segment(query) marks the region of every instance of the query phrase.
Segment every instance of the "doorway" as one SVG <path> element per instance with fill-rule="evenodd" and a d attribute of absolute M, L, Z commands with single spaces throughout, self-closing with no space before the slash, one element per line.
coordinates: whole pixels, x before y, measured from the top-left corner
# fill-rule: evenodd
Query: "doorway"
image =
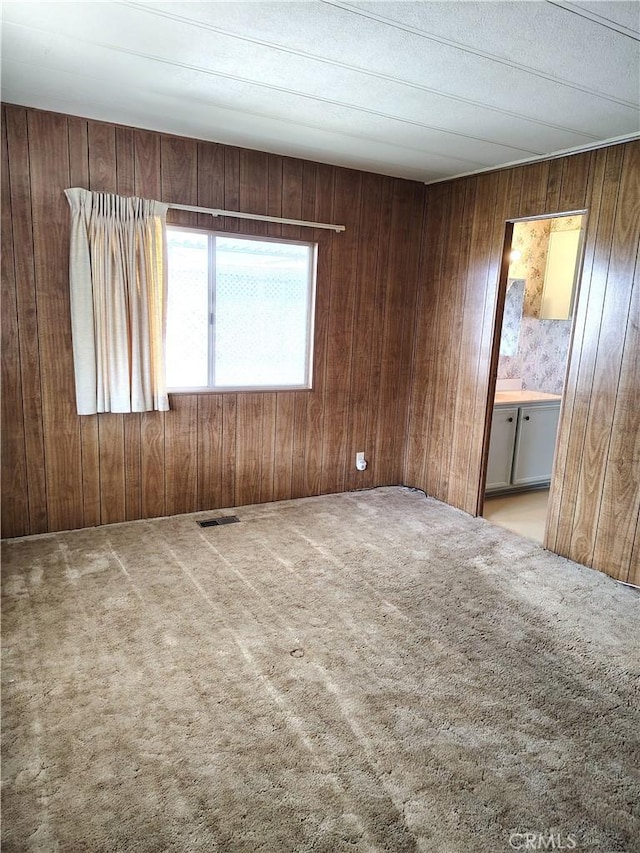
<path fill-rule="evenodd" d="M 542 544 L 544 540 L 549 494 L 562 398 L 564 389 L 582 259 L 585 211 L 517 220 L 507 223 L 506 241 L 509 262 L 504 264 L 500 287 L 494 344 L 491 415 L 486 452 L 486 474 L 482 515 L 490 521 Z"/>

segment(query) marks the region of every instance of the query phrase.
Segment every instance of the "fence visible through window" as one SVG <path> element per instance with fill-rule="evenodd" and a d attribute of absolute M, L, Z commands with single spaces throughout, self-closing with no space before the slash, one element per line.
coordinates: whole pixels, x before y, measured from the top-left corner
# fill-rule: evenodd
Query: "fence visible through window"
<path fill-rule="evenodd" d="M 169 264 L 167 335 L 167 384 L 171 389 L 282 388 L 304 388 L 310 386 L 316 248 L 314 244 L 229 236 L 193 230 L 170 228 L 168 232 Z"/>

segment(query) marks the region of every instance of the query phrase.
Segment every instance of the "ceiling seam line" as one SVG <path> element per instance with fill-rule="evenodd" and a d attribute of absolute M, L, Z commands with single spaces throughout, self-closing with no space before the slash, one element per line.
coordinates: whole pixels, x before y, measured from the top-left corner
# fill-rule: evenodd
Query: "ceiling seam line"
<path fill-rule="evenodd" d="M 609 95 L 549 74 L 529 66 L 520 65 L 492 54 L 485 53 L 469 46 L 420 30 L 410 25 L 368 11 L 355 8 L 348 3 L 340 0 L 318 0 L 326 5 L 342 9 L 352 14 L 370 19 L 387 26 L 411 33 L 420 37 L 488 60 L 507 67 L 513 70 L 518 70 L 575 90 L 636 110 L 637 104 Z"/>
<path fill-rule="evenodd" d="M 545 0 L 548 4 L 554 6 L 605 28 L 636 41 L 640 41 L 640 33 L 636 33 L 632 30 L 610 19 L 576 5 L 570 2 L 561 2 L 561 0 Z"/>
<path fill-rule="evenodd" d="M 213 108 L 230 112 L 261 118 L 295 127 L 296 126 L 304 127 L 314 131 L 323 130 L 329 133 L 371 143 L 375 145 L 392 147 L 410 151 L 419 152 L 431 158 L 454 160 L 462 163 L 475 164 L 482 168 L 494 168 L 493 166 L 483 165 L 476 161 L 454 155 L 446 155 L 421 148 L 417 148 L 399 143 L 383 141 L 374 137 L 335 129 L 326 131 L 326 127 L 305 122 L 276 117 L 265 113 L 260 113 L 255 111 L 243 110 L 228 106 L 222 106 L 213 104 Z M 16 65 L 26 65 L 33 67 L 32 63 L 22 62 L 15 60 L 9 59 L 4 61 Z M 190 102 L 203 103 L 197 99 L 190 98 Z M 62 71 L 58 72 L 71 76 L 72 72 Z M 97 79 L 82 75 L 86 79 Z M 80 75 L 73 74 L 73 76 L 79 77 Z M 419 177 L 414 180 L 423 180 Z M 232 145 L 233 143 L 223 143 Z M 368 161 L 373 163 L 378 161 Z"/>
<path fill-rule="evenodd" d="M 198 29 L 210 31 L 235 40 L 257 45 L 312 61 L 382 80 L 401 86 L 429 93 L 435 96 L 465 104 L 477 108 L 518 119 L 525 122 L 585 137 L 597 141 L 598 137 L 585 131 L 550 122 L 511 110 L 499 108 L 485 102 L 450 93 L 413 81 L 332 59 L 327 58 L 299 49 L 290 47 L 250 36 L 246 36 L 223 29 L 210 24 L 127 0 L 118 0 L 118 4 L 148 14 L 180 22 Z"/>
<path fill-rule="evenodd" d="M 197 66 L 103 43 L 94 41 L 81 40 L 86 44 L 123 54 L 153 61 L 162 64 L 253 86 L 260 88 L 278 92 L 356 112 L 378 117 L 383 119 L 449 136 L 454 136 L 474 142 L 479 142 L 499 148 L 508 149 L 534 155 L 544 153 L 514 145 L 510 145 L 481 137 L 450 130 L 352 104 L 318 96 L 299 92 L 259 81 L 232 75 L 225 72 L 214 71 Z M 41 31 L 40 28 L 17 25 L 24 28 Z M 32 66 L 34 63 L 21 63 Z"/>

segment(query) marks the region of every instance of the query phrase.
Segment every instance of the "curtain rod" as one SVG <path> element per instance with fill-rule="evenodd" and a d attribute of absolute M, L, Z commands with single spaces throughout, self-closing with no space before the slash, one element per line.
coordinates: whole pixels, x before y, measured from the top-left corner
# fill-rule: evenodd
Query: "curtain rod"
<path fill-rule="evenodd" d="M 168 203 L 168 208 L 200 213 L 208 214 L 214 217 L 223 216 L 275 223 L 292 225 L 313 228 L 326 229 L 341 232 L 345 231 L 345 226 L 332 224 L 282 218 L 264 215 L 253 214 L 217 209 L 213 209 L 202 207 L 189 205 Z"/>

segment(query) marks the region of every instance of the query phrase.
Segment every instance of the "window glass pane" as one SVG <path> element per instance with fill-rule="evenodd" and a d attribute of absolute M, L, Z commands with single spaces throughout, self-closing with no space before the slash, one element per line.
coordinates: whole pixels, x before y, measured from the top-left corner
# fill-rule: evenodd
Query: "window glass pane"
<path fill-rule="evenodd" d="M 215 346 L 215 386 L 272 386 L 303 385 L 307 383 L 306 366 L 309 302 L 309 246 L 223 237 L 216 237 Z"/>
<path fill-rule="evenodd" d="M 208 382 L 209 312 L 208 281 L 208 234 L 168 228 L 168 251 L 169 257 L 168 278 L 167 325 L 166 349 L 167 387 L 172 388 L 206 387 Z"/>

